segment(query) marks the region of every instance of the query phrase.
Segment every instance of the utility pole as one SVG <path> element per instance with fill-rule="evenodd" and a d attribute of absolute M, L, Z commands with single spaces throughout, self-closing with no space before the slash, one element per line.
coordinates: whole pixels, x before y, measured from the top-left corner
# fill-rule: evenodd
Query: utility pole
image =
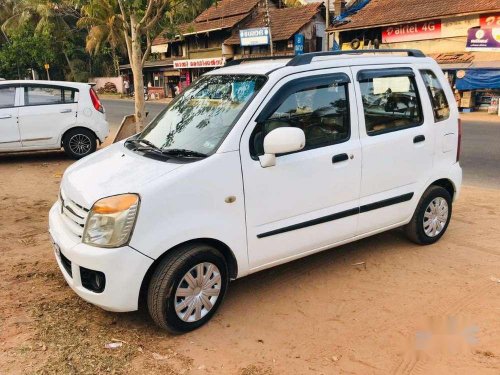
<path fill-rule="evenodd" d="M 326 33 L 325 31 L 326 37 L 326 50 L 328 51 L 330 48 L 330 35 L 328 31 L 327 31 L 330 25 L 330 0 L 326 0 L 326 15 L 325 20 L 326 28 L 325 26 Z"/>
<path fill-rule="evenodd" d="M 265 3 L 265 11 L 264 20 L 269 33 L 269 39 L 271 56 L 274 56 L 274 52 L 272 35 L 271 30 L 271 22 L 269 13 L 269 9 L 268 0 L 266 0 Z"/>

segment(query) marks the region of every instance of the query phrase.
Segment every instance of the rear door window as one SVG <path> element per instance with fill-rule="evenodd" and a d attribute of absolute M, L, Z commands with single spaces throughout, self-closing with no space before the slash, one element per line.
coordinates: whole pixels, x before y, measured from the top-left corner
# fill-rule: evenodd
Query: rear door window
<path fill-rule="evenodd" d="M 436 122 L 442 121 L 448 119 L 450 115 L 450 110 L 445 93 L 441 84 L 432 70 L 420 70 L 421 74 L 427 89 L 428 94 L 432 104 L 435 121 Z"/>
<path fill-rule="evenodd" d="M 421 125 L 423 122 L 423 117 L 421 105 L 413 72 L 410 68 L 394 69 L 370 70 L 358 72 L 358 79 L 362 95 L 366 128 L 367 134 L 373 136 L 393 131 L 401 130 L 412 127 Z"/>
<path fill-rule="evenodd" d="M 24 89 L 24 105 L 30 106 L 37 105 L 49 105 L 69 103 L 76 103 L 76 94 L 77 90 L 71 88 L 51 86 L 25 86 Z"/>
<path fill-rule="evenodd" d="M 61 88 L 54 87 L 36 86 L 27 86 L 24 90 L 24 94 L 25 100 L 24 105 L 42 105 L 59 104 L 63 103 L 63 99 L 62 92 Z"/>
<path fill-rule="evenodd" d="M 7 108 L 14 107 L 15 103 L 15 99 L 16 87 L 9 86 L 11 87 L 0 87 L 0 108 Z"/>

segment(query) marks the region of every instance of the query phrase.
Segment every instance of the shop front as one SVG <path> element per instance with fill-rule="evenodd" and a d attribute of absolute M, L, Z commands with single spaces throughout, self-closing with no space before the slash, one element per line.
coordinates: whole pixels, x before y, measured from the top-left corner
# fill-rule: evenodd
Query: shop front
<path fill-rule="evenodd" d="M 143 71 L 143 80 L 146 91 L 150 99 L 161 99 L 167 97 L 173 97 L 175 92 L 175 87 L 179 85 L 180 77 L 179 70 L 173 68 L 172 59 L 162 59 L 164 60 L 147 61 L 144 66 Z M 134 92 L 132 71 L 130 65 L 130 64 L 120 66 L 121 75 L 130 83 L 130 92 Z"/>
<path fill-rule="evenodd" d="M 214 57 L 212 58 L 186 59 L 187 60 L 175 60 L 173 63 L 173 68 L 179 70 L 179 81 L 178 86 L 180 91 L 189 86 L 192 82 L 198 78 L 203 74 L 209 71 L 214 69 L 219 68 L 225 65 L 225 57 Z"/>

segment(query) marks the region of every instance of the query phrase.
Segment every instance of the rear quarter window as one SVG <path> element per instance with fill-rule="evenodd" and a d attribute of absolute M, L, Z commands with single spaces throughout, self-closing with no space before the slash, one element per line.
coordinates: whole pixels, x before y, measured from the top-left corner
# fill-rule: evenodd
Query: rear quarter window
<path fill-rule="evenodd" d="M 429 96 L 433 109 L 434 117 L 436 122 L 442 121 L 448 119 L 450 115 L 450 110 L 447 99 L 442 86 L 440 82 L 435 74 L 432 70 L 421 70 L 420 72 L 426 87 L 427 92 Z"/>

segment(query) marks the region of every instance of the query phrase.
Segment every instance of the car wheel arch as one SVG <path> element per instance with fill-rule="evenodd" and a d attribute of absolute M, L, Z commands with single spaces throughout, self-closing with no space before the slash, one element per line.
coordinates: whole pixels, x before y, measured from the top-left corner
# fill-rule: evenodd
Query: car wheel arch
<path fill-rule="evenodd" d="M 447 190 L 453 201 L 456 192 L 456 188 L 455 185 L 452 180 L 451 180 L 447 178 L 444 178 L 436 180 L 430 184 L 429 185 L 426 189 L 426 190 L 431 186 L 439 186 Z"/>
<path fill-rule="evenodd" d="M 144 276 L 141 285 L 139 296 L 138 306 L 144 306 L 147 299 L 147 293 L 149 282 L 155 270 L 164 258 L 174 252 L 178 249 L 187 245 L 200 244 L 209 245 L 220 251 L 226 260 L 230 280 L 236 279 L 238 274 L 238 265 L 234 253 L 228 245 L 221 241 L 213 238 L 197 238 L 180 243 L 165 251 L 162 255 L 155 259 Z"/>
<path fill-rule="evenodd" d="M 60 139 L 60 142 L 59 142 L 62 148 L 64 140 L 67 134 L 71 131 L 79 129 L 83 129 L 92 132 L 95 137 L 96 141 L 97 139 L 98 144 L 102 144 L 101 140 L 99 138 L 93 129 L 83 126 L 74 126 L 65 130 Z"/>

